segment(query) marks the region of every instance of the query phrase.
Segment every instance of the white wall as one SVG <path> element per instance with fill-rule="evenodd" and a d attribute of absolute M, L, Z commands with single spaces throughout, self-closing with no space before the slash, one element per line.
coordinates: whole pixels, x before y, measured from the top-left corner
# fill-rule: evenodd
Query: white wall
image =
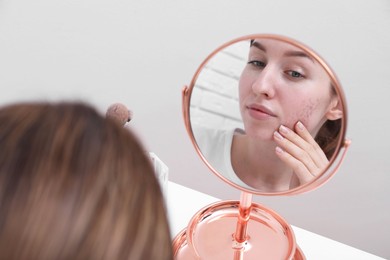
<path fill-rule="evenodd" d="M 162 1 L 140 0 L 0 0 L 0 104 L 35 99 L 51 100 L 66 99 L 82 99 L 94 104 L 103 112 L 113 102 L 124 102 L 136 113 L 132 126 L 149 150 L 154 152 L 169 166 L 171 180 L 224 199 L 238 199 L 239 193 L 217 179 L 198 158 L 187 136 L 182 119 L 181 104 L 181 90 L 184 84 L 189 84 L 193 73 L 204 58 L 219 45 L 238 36 L 255 33 L 272 33 L 283 34 L 306 43 L 323 56 L 337 73 L 346 93 L 350 113 L 348 133 L 352 143 L 345 162 L 332 180 L 320 189 L 302 195 L 290 197 L 255 197 L 256 201 L 264 204 L 280 213 L 290 223 L 389 259 L 390 223 L 390 188 L 389 138 L 390 128 L 388 112 L 390 108 L 390 50 L 390 0 L 316 0 L 272 0 L 227 1 L 223 0 L 166 0 Z"/>
<path fill-rule="evenodd" d="M 243 124 L 239 108 L 238 93 L 238 82 L 241 74 L 247 62 L 247 58 L 250 44 L 249 40 L 233 44 L 219 51 L 209 59 L 196 77 L 191 95 L 190 108 L 190 116 L 191 124 L 209 128 L 222 129 L 230 129 L 239 128 L 243 129 Z"/>

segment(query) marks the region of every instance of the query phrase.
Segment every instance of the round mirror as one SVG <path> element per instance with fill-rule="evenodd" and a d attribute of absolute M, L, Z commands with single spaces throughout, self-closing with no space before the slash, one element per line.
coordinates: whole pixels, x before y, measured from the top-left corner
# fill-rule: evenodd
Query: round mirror
<path fill-rule="evenodd" d="M 296 194 L 310 190 L 322 184 L 333 175 L 337 164 L 340 160 L 340 152 L 349 142 L 345 140 L 347 113 L 345 98 L 339 82 L 335 74 L 323 59 L 306 45 L 284 36 L 263 34 L 245 36 L 226 43 L 210 54 L 200 66 L 195 74 L 189 87 L 183 90 L 183 109 L 187 129 L 198 153 L 210 169 L 221 178 L 235 187 L 248 192 L 261 195 L 273 195 Z"/>

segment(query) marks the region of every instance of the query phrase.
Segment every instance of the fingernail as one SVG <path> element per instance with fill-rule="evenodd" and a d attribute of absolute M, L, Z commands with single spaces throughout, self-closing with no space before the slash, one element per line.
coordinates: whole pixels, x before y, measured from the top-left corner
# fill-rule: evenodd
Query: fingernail
<path fill-rule="evenodd" d="M 277 153 L 282 154 L 284 151 L 278 146 L 277 145 L 275 149 Z"/>
<path fill-rule="evenodd" d="M 297 125 L 298 129 L 300 130 L 304 130 L 304 128 L 303 124 L 299 121 L 298 120 Z"/>
<path fill-rule="evenodd" d="M 274 137 L 279 140 L 283 140 L 285 138 L 283 136 L 278 133 L 280 132 L 275 131 L 274 133 Z"/>
<path fill-rule="evenodd" d="M 289 129 L 286 127 L 282 125 L 279 127 L 280 132 L 284 134 L 288 134 L 289 133 Z"/>

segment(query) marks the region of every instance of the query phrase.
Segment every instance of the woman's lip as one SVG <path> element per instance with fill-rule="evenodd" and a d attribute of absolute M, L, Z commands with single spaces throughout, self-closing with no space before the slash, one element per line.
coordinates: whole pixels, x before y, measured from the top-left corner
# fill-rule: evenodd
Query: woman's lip
<path fill-rule="evenodd" d="M 247 109 L 249 109 L 249 111 L 255 115 L 258 114 L 259 116 L 262 115 L 262 117 L 267 116 L 271 117 L 275 117 L 276 116 L 272 110 L 265 106 L 256 104 L 252 104 L 247 106 Z"/>

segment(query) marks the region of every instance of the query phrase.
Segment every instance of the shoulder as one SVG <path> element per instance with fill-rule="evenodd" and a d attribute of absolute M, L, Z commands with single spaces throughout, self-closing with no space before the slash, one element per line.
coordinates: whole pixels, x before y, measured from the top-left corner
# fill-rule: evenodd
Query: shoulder
<path fill-rule="evenodd" d="M 235 133 L 235 129 L 219 129 L 203 127 L 193 127 L 193 134 L 196 142 L 200 148 L 205 147 L 209 147 L 218 146 L 223 144 L 227 142 L 230 143 Z"/>

